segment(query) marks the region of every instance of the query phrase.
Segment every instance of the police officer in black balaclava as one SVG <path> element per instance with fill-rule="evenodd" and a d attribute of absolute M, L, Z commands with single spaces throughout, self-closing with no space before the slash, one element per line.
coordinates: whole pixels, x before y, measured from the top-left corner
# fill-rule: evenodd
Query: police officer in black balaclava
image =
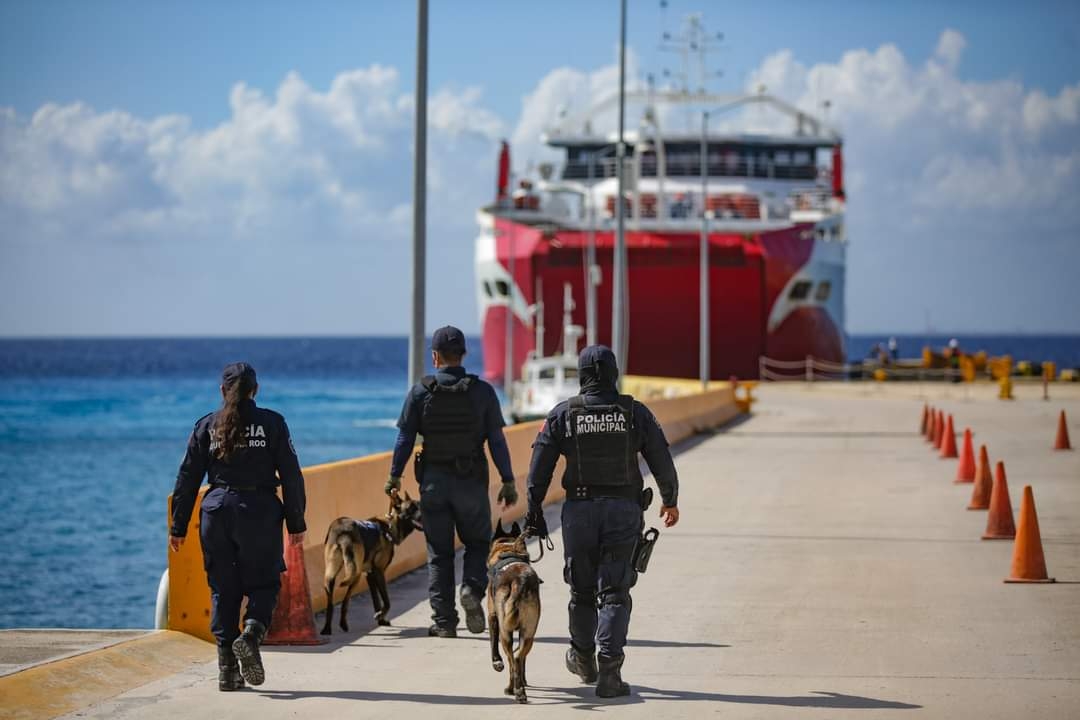
<path fill-rule="evenodd" d="M 258 387 L 255 370 L 248 363 L 233 363 L 225 368 L 221 379 L 222 408 L 196 421 L 172 496 L 171 548 L 176 552 L 183 543 L 203 476 L 209 476 L 210 489 L 203 498 L 200 515 L 200 538 L 212 603 L 211 629 L 217 640 L 219 665 L 219 690 L 228 691 L 244 688 L 244 681 L 260 686 L 265 678 L 259 647 L 270 623 L 280 587 L 280 574 L 283 570 L 282 519 L 288 530 L 290 543 L 302 544 L 306 527 L 304 517 L 306 500 L 303 477 L 284 417 L 273 411 L 257 407 L 254 400 Z M 243 634 L 239 629 L 241 605 L 244 597 L 248 599 Z M 277 498 L 276 486 L 281 485 L 283 501 Z"/>
<path fill-rule="evenodd" d="M 493 388 L 478 377 L 467 373 L 461 363 L 466 352 L 465 337 L 459 329 L 448 325 L 435 331 L 432 341 L 432 362 L 437 372 L 413 386 L 403 405 L 386 492 L 391 495 L 400 489 L 402 474 L 419 432 L 423 437 L 423 446 L 416 467 L 428 554 L 429 593 L 433 622 L 428 635 L 446 638 L 455 637 L 459 619 L 454 600 L 454 531 L 465 546 L 460 600 L 466 615 L 466 624 L 471 633 L 482 633 L 486 627 L 482 603 L 488 580 L 486 564 L 493 530 L 488 485 L 488 466 L 483 447 L 485 440 L 502 482 L 497 499 L 509 508 L 518 498 L 508 449 L 502 429 L 504 425 L 500 404 Z"/>
<path fill-rule="evenodd" d="M 548 536 L 542 506 L 559 456 L 568 458 L 562 482 L 567 498 L 561 511 L 565 560 L 564 579 L 570 586 L 569 616 L 570 646 L 566 654 L 567 669 L 587 683 L 596 683 L 596 694 L 604 698 L 630 694 L 629 685 L 621 680 L 621 672 L 632 604 L 630 591 L 637 579 L 631 555 L 643 529 L 642 493 L 644 486 L 638 463 L 638 452 L 644 457 L 660 490 L 663 505 L 660 514 L 668 528 L 676 524 L 680 515 L 677 508 L 678 478 L 666 439 L 654 416 L 643 404 L 617 392 L 617 361 L 609 348 L 597 345 L 584 348 L 579 357 L 580 395 L 558 404 L 550 413 L 535 441 L 528 477 L 528 511 L 526 525 L 532 535 Z"/>

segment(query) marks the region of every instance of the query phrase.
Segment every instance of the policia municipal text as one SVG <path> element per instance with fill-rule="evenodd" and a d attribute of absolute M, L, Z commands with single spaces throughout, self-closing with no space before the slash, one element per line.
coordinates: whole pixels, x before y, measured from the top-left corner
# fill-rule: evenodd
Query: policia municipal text
<path fill-rule="evenodd" d="M 280 587 L 280 573 L 285 570 L 282 555 L 282 519 L 288 528 L 290 543 L 302 544 L 305 530 L 305 491 L 303 478 L 284 417 L 270 410 L 257 407 L 254 401 L 258 388 L 255 370 L 245 362 L 226 366 L 221 381 L 223 408 L 196 421 L 172 494 L 171 548 L 176 551 L 183 545 L 201 481 L 208 475 L 210 487 L 201 504 L 200 537 L 212 603 L 211 629 L 218 643 L 219 690 L 228 691 L 244 688 L 244 681 L 260 686 L 265 678 L 259 647 L 269 626 Z M 241 604 L 245 595 L 248 601 L 243 633 L 239 629 Z M 276 488 L 280 484 L 284 503 L 277 497 Z"/>
<path fill-rule="evenodd" d="M 581 394 L 552 409 L 535 441 L 529 472 L 527 530 L 536 537 L 548 536 L 542 507 L 559 455 L 568 458 L 562 482 L 567 497 L 561 512 L 565 560 L 564 579 L 570 586 L 569 617 L 570 646 L 566 654 L 566 668 L 587 683 L 596 683 L 596 695 L 606 698 L 629 694 L 629 686 L 620 678 L 632 604 L 630 592 L 638 577 L 634 562 L 635 548 L 641 549 L 644 510 L 652 493 L 645 489 L 638 462 L 638 452 L 644 457 L 660 490 L 663 503 L 660 514 L 668 528 L 676 524 L 679 517 L 677 506 L 678 478 L 663 430 L 645 405 L 617 392 L 618 370 L 613 352 L 605 346 L 589 346 L 580 353 L 578 365 Z"/>
<path fill-rule="evenodd" d="M 428 553 L 429 593 L 433 623 L 429 629 L 430 636 L 455 637 L 459 619 L 454 602 L 454 530 L 465 546 L 461 598 L 468 628 L 473 634 L 485 631 L 485 618 L 481 601 L 489 583 L 486 564 L 493 529 L 488 487 L 488 464 L 482 447 L 486 441 L 502 482 L 498 498 L 507 508 L 518 501 L 510 457 L 503 432 L 504 421 L 494 388 L 474 375 L 467 374 L 461 363 L 466 351 L 464 335 L 456 327 L 446 326 L 435 331 L 432 342 L 432 361 L 437 373 L 422 379 L 407 395 L 398 423 L 399 432 L 394 449 L 390 477 L 385 487 L 387 494 L 396 493 L 418 433 L 423 436 L 423 448 L 416 458 L 416 476 L 420 486 L 420 502 Z"/>

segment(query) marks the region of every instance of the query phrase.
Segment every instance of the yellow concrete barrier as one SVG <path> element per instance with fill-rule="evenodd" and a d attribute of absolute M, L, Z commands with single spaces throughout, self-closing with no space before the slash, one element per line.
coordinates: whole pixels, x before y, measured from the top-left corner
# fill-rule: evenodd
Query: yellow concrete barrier
<path fill-rule="evenodd" d="M 389 473 L 391 453 L 386 452 L 353 459 L 305 468 L 308 532 L 303 550 L 313 608 L 317 611 L 325 608 L 323 543 L 327 526 L 338 517 L 366 518 L 387 513 L 389 502 L 382 488 Z M 658 378 L 641 379 L 641 385 L 632 385 L 627 377 L 627 385 L 646 392 L 636 395 L 646 401 L 663 428 L 670 443 L 676 443 L 694 434 L 723 424 L 738 415 L 732 386 L 728 383 L 711 383 L 709 391 L 703 394 L 697 381 L 669 381 L 672 388 L 666 391 Z M 212 641 L 209 627 L 210 601 L 199 541 L 199 505 L 208 487 L 204 486 L 199 494 L 186 541 L 178 553 L 169 553 L 169 628 Z M 508 521 L 523 517 L 526 507 L 524 483 L 527 475 L 531 446 L 543 421 L 535 421 L 507 427 L 505 431 L 520 496 L 518 504 L 506 512 L 500 512 L 496 502 L 499 484 L 496 480 L 490 483 L 493 516 Z M 412 534 L 398 549 L 386 575 L 390 580 L 427 562 L 423 535 Z M 546 503 L 557 502 L 565 495 L 560 483 L 564 463 L 560 460 Z M 403 479 L 403 489 L 416 496 L 417 487 L 410 462 Z M 494 466 L 489 469 L 490 478 L 498 478 Z M 367 588 L 363 582 L 357 592 Z"/>

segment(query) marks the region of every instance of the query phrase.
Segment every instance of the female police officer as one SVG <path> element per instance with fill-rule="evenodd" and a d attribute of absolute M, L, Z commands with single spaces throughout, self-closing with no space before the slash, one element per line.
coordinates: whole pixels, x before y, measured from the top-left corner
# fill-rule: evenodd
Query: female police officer
<path fill-rule="evenodd" d="M 620 678 L 632 604 L 630 590 L 638 578 L 631 558 L 643 526 L 642 502 L 643 480 L 637 460 L 639 452 L 648 464 L 662 496 L 661 517 L 669 528 L 679 520 L 677 473 L 662 429 L 645 405 L 617 392 L 618 370 L 614 354 L 605 346 L 593 345 L 580 352 L 578 367 L 582 394 L 554 406 L 535 441 L 528 478 L 528 513 L 525 525 L 534 536 L 548 536 L 542 507 L 559 455 L 568 458 L 562 482 L 567 498 L 561 513 L 565 555 L 564 580 L 570 585 L 569 624 L 571 646 L 566 653 L 566 668 L 588 683 L 596 682 L 596 694 L 603 698 L 629 694 L 631 688 Z"/>
<path fill-rule="evenodd" d="M 280 585 L 280 572 L 284 570 L 281 524 L 283 517 L 288 529 L 290 543 L 301 544 L 305 535 L 305 492 L 303 478 L 284 417 L 273 411 L 256 407 L 254 399 L 258 389 L 255 370 L 247 363 L 233 363 L 224 369 L 221 384 L 222 408 L 198 420 L 188 442 L 186 455 L 179 470 L 172 498 L 171 548 L 176 552 L 183 543 L 199 487 L 206 474 L 211 485 L 201 504 L 200 537 L 212 602 L 211 629 L 218 642 L 219 689 L 226 692 L 244 687 L 244 680 L 253 685 L 262 684 L 265 676 L 258 647 L 271 620 Z M 242 597 L 249 598 L 243 633 L 238 630 Z M 283 504 L 274 491 L 279 483 L 282 488 Z"/>

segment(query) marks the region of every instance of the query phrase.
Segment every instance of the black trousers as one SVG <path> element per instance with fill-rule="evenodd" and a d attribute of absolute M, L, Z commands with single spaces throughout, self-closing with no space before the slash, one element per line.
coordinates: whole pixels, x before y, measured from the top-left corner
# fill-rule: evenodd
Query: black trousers
<path fill-rule="evenodd" d="M 202 502 L 200 537 L 212 603 L 211 629 L 220 646 L 229 645 L 239 634 L 241 604 L 244 597 L 248 599 L 246 618 L 254 619 L 269 627 L 280 586 L 280 573 L 284 570 L 282 526 L 284 514 L 282 504 L 275 494 L 263 491 L 243 491 L 214 488 L 207 493 Z"/>
<path fill-rule="evenodd" d="M 429 597 L 434 622 L 441 627 L 457 627 L 459 619 L 455 604 L 454 535 L 455 531 L 465 547 L 463 567 L 462 587 L 480 599 L 486 591 L 488 579 L 486 565 L 492 533 L 491 509 L 486 476 L 459 476 L 445 469 L 429 466 L 425 468 L 420 487 L 420 502 L 428 553 Z"/>
<path fill-rule="evenodd" d="M 643 526 L 643 514 L 638 502 L 620 498 L 597 498 L 589 500 L 566 500 L 562 510 L 562 528 L 565 560 L 564 577 L 571 590 L 568 608 L 571 643 L 578 651 L 589 655 L 595 652 L 609 658 L 621 658 L 626 642 L 632 606 L 630 591 L 638 579 L 632 564 L 632 553 Z"/>

